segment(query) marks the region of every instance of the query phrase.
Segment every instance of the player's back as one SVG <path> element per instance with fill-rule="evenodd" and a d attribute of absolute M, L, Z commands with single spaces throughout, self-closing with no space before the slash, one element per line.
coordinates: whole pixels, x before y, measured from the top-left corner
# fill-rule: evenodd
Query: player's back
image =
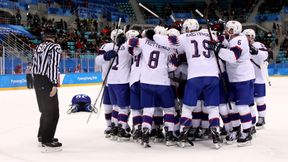
<path fill-rule="evenodd" d="M 110 65 L 111 62 L 109 61 L 105 61 L 103 57 L 103 55 L 105 52 L 109 52 L 108 51 L 113 49 L 114 43 L 104 43 L 106 44 L 102 45 L 99 51 L 99 55 L 95 58 L 95 63 L 97 66 L 101 66 L 102 75 L 102 79 L 104 80 L 108 72 Z"/>
<path fill-rule="evenodd" d="M 254 63 L 253 64 L 255 73 L 255 77 L 256 77 L 255 83 L 260 83 L 264 84 L 266 81 L 266 69 L 263 68 L 267 68 L 264 64 L 265 61 L 268 57 L 268 53 L 266 47 L 262 43 L 258 42 L 254 42 L 252 45 L 259 50 L 257 55 L 251 55 L 251 59 L 252 59 Z"/>
<path fill-rule="evenodd" d="M 150 40 L 146 38 L 142 38 L 144 39 L 139 39 L 140 47 L 142 50 L 142 55 L 141 59 L 144 59 L 140 61 L 142 61 L 141 68 L 141 73 L 140 82 L 143 83 L 157 85 L 170 85 L 170 81 L 168 77 L 168 68 L 167 63 L 168 59 L 168 55 L 170 51 L 170 48 L 165 47 L 158 44 L 154 41 Z"/>
<path fill-rule="evenodd" d="M 142 63 L 141 59 L 142 55 L 140 54 L 138 55 L 133 56 L 132 65 L 131 64 L 130 80 L 130 86 L 136 82 L 140 81 L 141 71 L 141 63 Z"/>
<path fill-rule="evenodd" d="M 188 66 L 188 79 L 197 77 L 210 76 L 218 76 L 218 72 L 217 63 L 213 51 L 209 50 L 208 48 L 208 44 L 210 40 L 210 37 L 208 31 L 204 29 L 190 33 L 186 33 L 179 36 L 180 44 L 181 48 L 182 47 L 186 54 Z"/>
<path fill-rule="evenodd" d="M 122 47 L 119 48 L 118 55 L 115 59 L 111 68 L 110 73 L 108 79 L 108 84 L 118 84 L 129 83 L 130 71 L 131 65 L 131 61 L 132 57 L 129 53 L 127 49 L 127 43 L 124 44 L 120 46 Z M 115 47 L 116 51 L 118 48 L 119 47 Z"/>
<path fill-rule="evenodd" d="M 254 69 L 252 64 L 250 60 L 251 56 L 250 58 L 249 46 L 248 41 L 245 35 L 240 34 L 240 35 L 233 38 L 229 41 L 229 46 L 230 50 L 237 49 L 237 50 L 240 54 L 239 56 L 235 54 L 235 56 L 237 59 L 235 63 L 226 62 L 227 73 L 228 73 L 230 83 L 231 82 L 238 82 L 247 81 L 255 78 Z"/>

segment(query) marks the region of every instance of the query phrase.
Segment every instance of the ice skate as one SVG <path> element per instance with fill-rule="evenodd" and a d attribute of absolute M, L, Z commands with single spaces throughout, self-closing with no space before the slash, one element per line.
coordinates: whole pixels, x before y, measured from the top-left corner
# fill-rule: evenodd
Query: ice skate
<path fill-rule="evenodd" d="M 173 131 L 168 131 L 168 130 L 165 126 L 165 140 L 166 146 L 171 146 L 175 145 L 174 136 L 173 135 Z"/>
<path fill-rule="evenodd" d="M 129 130 L 122 128 L 122 125 L 120 124 L 118 124 L 118 140 L 117 138 L 118 142 L 125 141 L 129 141 L 131 136 L 130 132 L 128 132 Z"/>
<path fill-rule="evenodd" d="M 162 127 L 160 126 L 158 127 L 156 127 L 156 131 L 155 134 L 156 132 L 155 136 L 154 143 L 159 143 L 163 142 L 165 138 Z"/>
<path fill-rule="evenodd" d="M 193 142 L 192 141 L 188 139 L 187 135 L 190 129 L 191 128 L 185 127 L 182 132 L 181 132 L 178 140 L 177 145 L 182 148 L 186 147 L 187 142 L 188 143 L 192 146 L 194 146 Z"/>
<path fill-rule="evenodd" d="M 42 147 L 41 150 L 42 148 L 41 152 L 43 153 L 47 153 L 58 152 L 62 151 L 62 144 L 59 142 L 51 142 L 47 143 L 42 143 Z"/>
<path fill-rule="evenodd" d="M 221 139 L 220 132 L 219 128 L 210 128 L 211 133 L 213 141 L 213 145 L 214 144 L 216 149 L 218 149 L 222 146 L 223 140 Z"/>
<path fill-rule="evenodd" d="M 241 127 L 239 126 L 232 129 L 234 130 L 229 133 L 228 134 L 225 139 L 226 139 L 226 143 L 229 145 L 234 144 L 237 140 L 240 135 L 240 131 Z"/>
<path fill-rule="evenodd" d="M 113 141 L 117 140 L 118 131 L 118 127 L 114 124 L 116 123 L 112 123 L 111 126 L 111 140 L 113 140 Z"/>
<path fill-rule="evenodd" d="M 134 142 L 141 142 L 142 136 L 142 132 L 141 128 L 142 130 L 141 125 L 139 125 L 137 129 L 133 129 L 132 132 L 132 138 Z"/>
<path fill-rule="evenodd" d="M 111 126 L 108 126 L 104 132 L 105 138 L 111 138 L 111 133 L 112 131 Z"/>
<path fill-rule="evenodd" d="M 258 117 L 258 122 L 256 123 L 256 127 L 258 130 L 263 129 L 265 124 L 267 124 L 265 122 L 265 118 L 263 117 Z"/>
<path fill-rule="evenodd" d="M 256 128 L 257 127 L 253 126 L 251 128 L 251 133 L 252 137 L 256 137 L 256 131 L 257 133 L 256 129 Z"/>
<path fill-rule="evenodd" d="M 244 132 L 241 132 L 241 134 L 237 141 L 238 145 L 239 146 L 241 147 L 251 145 L 252 138 L 251 133 L 251 128 L 247 129 L 242 131 Z"/>
<path fill-rule="evenodd" d="M 142 135 L 142 143 L 144 147 L 144 148 L 148 148 L 151 147 L 149 143 L 150 133 L 149 134 L 149 129 L 147 128 L 143 128 Z"/>

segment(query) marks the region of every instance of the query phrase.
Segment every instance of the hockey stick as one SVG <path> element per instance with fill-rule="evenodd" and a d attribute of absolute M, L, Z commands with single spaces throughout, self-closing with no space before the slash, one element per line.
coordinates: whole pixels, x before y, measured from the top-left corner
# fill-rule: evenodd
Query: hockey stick
<path fill-rule="evenodd" d="M 218 68 L 218 69 L 220 73 L 219 77 L 223 85 L 224 92 L 226 97 L 228 101 L 227 100 L 229 108 L 231 110 L 232 110 L 232 106 L 229 98 L 227 86 L 223 76 L 222 75 L 222 69 L 221 69 L 219 61 L 220 59 L 218 54 L 217 51 L 216 52 L 214 48 L 215 57 L 216 55 L 216 60 Z M 206 25 L 208 30 L 209 36 L 211 41 L 214 41 L 212 35 L 211 30 L 209 26 L 209 19 L 204 18 L 204 16 L 200 11 L 196 9 L 195 12 L 202 18 L 206 19 Z"/>
<path fill-rule="evenodd" d="M 102 83 L 100 91 L 99 90 L 98 96 L 97 96 L 93 105 L 93 108 L 97 109 L 96 106 L 97 102 L 101 95 L 102 93 L 103 95 L 104 88 L 106 85 L 107 80 L 108 76 L 108 75 L 113 64 L 116 58 L 116 57 L 114 58 L 113 59 L 110 65 L 109 64 L 109 68 Z M 118 23 L 116 27 L 116 36 L 118 33 L 118 31 L 120 27 L 121 23 L 121 18 L 120 16 Z M 88 123 L 93 113 L 93 112 L 92 110 L 86 122 L 87 123 Z M 111 40 L 114 41 L 113 49 L 112 50 L 116 49 L 115 48 L 116 43 L 114 42 L 117 40 Z M 118 52 L 120 48 L 120 46 L 117 50 L 117 54 Z M 101 101 L 102 103 L 102 101 L 103 100 L 101 96 Z M 100 106 L 101 106 L 101 104 L 100 102 Z M 100 110 L 101 107 L 99 107 Z"/>
<path fill-rule="evenodd" d="M 146 10 L 147 11 L 155 17 L 159 19 L 161 21 L 159 22 L 163 22 L 165 21 L 161 18 L 155 13 L 149 9 L 141 3 L 139 3 L 139 6 Z"/>

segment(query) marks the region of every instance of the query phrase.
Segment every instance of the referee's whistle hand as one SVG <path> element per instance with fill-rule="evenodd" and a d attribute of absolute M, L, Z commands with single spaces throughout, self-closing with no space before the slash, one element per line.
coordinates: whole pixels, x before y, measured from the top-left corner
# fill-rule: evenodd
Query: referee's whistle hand
<path fill-rule="evenodd" d="M 48 96 L 52 97 L 56 95 L 55 94 L 57 93 L 57 87 L 53 86 L 51 92 L 50 90 L 50 95 Z"/>

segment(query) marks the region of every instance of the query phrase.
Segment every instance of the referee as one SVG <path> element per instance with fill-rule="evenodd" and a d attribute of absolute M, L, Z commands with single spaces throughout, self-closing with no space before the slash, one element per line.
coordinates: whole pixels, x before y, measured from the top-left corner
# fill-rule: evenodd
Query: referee
<path fill-rule="evenodd" d="M 32 68 L 34 79 L 34 86 L 36 94 L 39 110 L 41 114 L 40 121 L 40 126 L 38 132 L 38 140 L 43 148 L 44 148 L 42 152 L 50 152 L 61 151 L 62 144 L 54 137 L 59 117 L 59 106 L 57 90 L 57 82 L 58 84 L 57 75 L 59 70 L 60 56 L 62 51 L 60 45 L 55 43 L 55 39 L 53 35 L 47 34 L 44 42 L 38 45 L 33 55 L 33 64 Z"/>

